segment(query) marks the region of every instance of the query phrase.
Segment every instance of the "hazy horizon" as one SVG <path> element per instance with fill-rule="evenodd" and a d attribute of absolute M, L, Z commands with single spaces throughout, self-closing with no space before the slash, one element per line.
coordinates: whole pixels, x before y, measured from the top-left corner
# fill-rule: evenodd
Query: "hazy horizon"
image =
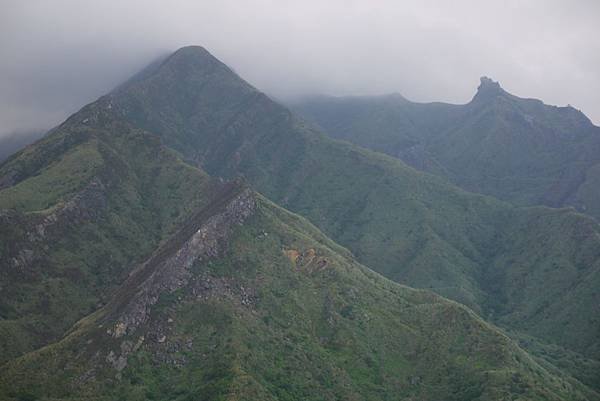
<path fill-rule="evenodd" d="M 340 95 L 368 95 L 399 93 L 411 100 L 421 102 L 467 103 L 474 94 L 481 76 L 490 76 L 510 92 L 521 97 L 539 98 L 546 103 L 562 106 L 569 104 L 582 111 L 597 125 L 600 121 L 600 31 L 597 22 L 600 12 L 600 3 L 583 0 L 567 3 L 557 1 L 495 2 L 459 1 L 450 5 L 446 2 L 430 1 L 416 3 L 343 1 L 294 3 L 262 0 L 243 2 L 177 1 L 167 7 L 157 1 L 130 1 L 122 3 L 110 0 L 81 7 L 73 0 L 20 2 L 8 0 L 1 16 L 0 54 L 3 60 L 0 66 L 0 137 L 15 132 L 50 128 L 87 103 L 104 94 L 156 58 L 185 45 L 202 45 L 255 86 L 278 99 L 317 94 Z"/>

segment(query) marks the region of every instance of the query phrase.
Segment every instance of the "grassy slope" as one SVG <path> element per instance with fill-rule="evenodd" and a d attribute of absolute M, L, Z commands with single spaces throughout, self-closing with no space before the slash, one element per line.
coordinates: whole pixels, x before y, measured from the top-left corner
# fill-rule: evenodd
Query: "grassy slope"
<path fill-rule="evenodd" d="M 340 400 L 503 400 L 516 397 L 520 400 L 590 400 L 597 396 L 577 383 L 554 374 L 535 362 L 506 337 L 462 306 L 425 291 L 414 290 L 391 282 L 356 263 L 348 252 L 328 239 L 305 220 L 282 209 L 260 198 L 258 211 L 235 232 L 224 256 L 194 265 L 194 275 L 213 282 L 226 281 L 229 289 L 242 289 L 253 295 L 250 302 L 242 303 L 238 292 L 220 291 L 201 298 L 192 295 L 188 287 L 171 294 L 164 294 L 152 312 L 152 319 L 130 336 L 115 341 L 97 326 L 102 311 L 80 322 L 75 331 L 61 342 L 27 355 L 5 366 L 0 377 L 0 390 L 15 397 L 34 399 L 161 400 Z M 107 366 L 103 358 L 112 349 L 117 351 L 141 340 L 141 346 L 129 356 L 127 367 L 119 372 Z M 158 327 L 167 339 L 160 343 L 151 333 Z M 304 259 L 294 259 L 292 250 L 304 255 Z"/>
<path fill-rule="evenodd" d="M 417 168 L 444 176 L 464 188 L 521 204 L 545 204 L 553 207 L 571 205 L 596 217 L 600 216 L 598 210 L 600 206 L 598 186 L 594 186 L 600 150 L 600 128 L 596 127 L 581 113 L 572 108 L 548 106 L 537 100 L 518 98 L 507 93 L 493 83 L 484 82 L 472 102 L 465 105 L 453 105 L 438 103 L 425 104 L 413 103 L 397 96 L 346 98 L 318 97 L 295 104 L 294 108 L 322 127 L 331 135 L 402 159 Z"/>
<path fill-rule="evenodd" d="M 28 147 L 5 162 L 0 168 L 0 177 L 8 175 L 15 177 L 16 184 L 0 191 L 0 209 L 13 209 L 0 228 L 0 363 L 61 337 L 73 323 L 105 302 L 112 289 L 124 279 L 132 266 L 155 247 L 205 199 L 209 178 L 178 159 L 172 151 L 166 150 L 154 136 L 129 126 L 98 110 L 98 104 L 86 108 L 41 141 Z M 60 214 L 64 208 L 93 182 L 102 183 L 102 189 L 73 213 Z M 49 225 L 41 236 L 39 227 L 57 216 L 57 221 Z M 15 264 L 20 255 L 32 255 L 23 263 Z"/>
<path fill-rule="evenodd" d="M 429 288 L 466 304 L 509 327 L 520 329 L 594 358 L 599 357 L 597 332 L 599 328 L 597 293 L 600 258 L 593 250 L 600 246 L 599 227 L 592 220 L 569 210 L 549 211 L 545 208 L 515 208 L 493 199 L 464 192 L 436 177 L 416 171 L 395 159 L 328 138 L 304 124 L 288 111 L 248 85 L 202 48 L 183 48 L 147 76 L 111 96 L 111 101 L 128 119 L 157 133 L 191 160 L 204 166 L 209 173 L 229 177 L 242 173 L 261 192 L 286 207 L 308 218 L 328 235 L 351 250 L 359 260 L 390 278 L 413 286 Z M 559 284 L 548 287 L 542 285 L 546 279 Z M 500 276 L 501 287 L 495 284 Z"/>

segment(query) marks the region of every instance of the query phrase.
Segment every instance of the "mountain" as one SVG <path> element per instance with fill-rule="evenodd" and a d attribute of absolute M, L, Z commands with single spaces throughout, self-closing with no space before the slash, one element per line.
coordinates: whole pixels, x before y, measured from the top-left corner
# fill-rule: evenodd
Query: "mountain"
<path fill-rule="evenodd" d="M 202 48 L 190 47 L 179 50 L 161 64 L 105 99 L 123 118 L 160 136 L 164 143 L 180 152 L 187 161 L 203 167 L 210 175 L 226 178 L 242 175 L 260 192 L 281 205 L 307 218 L 337 242 L 351 250 L 358 260 L 393 280 L 419 288 L 427 288 L 465 304 L 495 323 L 578 353 L 577 359 L 596 364 L 599 357 L 598 285 L 600 266 L 600 228 L 594 220 L 571 210 L 540 207 L 518 208 L 491 198 L 465 192 L 437 177 L 417 171 L 394 158 L 327 137 L 251 86 Z M 598 382 L 598 370 L 594 369 L 592 382 Z"/>
<path fill-rule="evenodd" d="M 405 399 L 502 399 L 520 394 L 521 399 L 595 399 L 599 381 L 598 298 L 600 228 L 593 219 L 566 209 L 522 208 L 464 191 L 435 176 L 415 170 L 394 158 L 327 137 L 251 86 L 200 47 L 186 47 L 141 73 L 112 93 L 83 108 L 44 138 L 0 164 L 0 228 L 1 343 L 3 360 L 0 383 L 7 396 L 26 399 L 44 394 L 56 398 L 113 398 L 186 397 L 290 399 L 392 399 L 401 394 Z M 432 294 L 394 284 L 361 266 L 361 262 L 397 281 L 432 290 L 463 303 L 504 329 L 535 355 L 531 357 L 505 335 L 465 307 Z M 303 216 L 324 232 L 266 200 L 263 196 Z M 323 235 L 349 247 L 351 254 Z M 241 174 L 251 190 L 234 178 Z M 244 207 L 238 208 L 236 199 L 243 195 Z"/>
<path fill-rule="evenodd" d="M 0 289 L 0 363 L 58 339 L 77 320 L 106 302 L 112 291 L 127 277 L 131 265 L 142 259 L 189 217 L 191 212 L 208 200 L 205 194 L 211 185 L 211 179 L 178 159 L 175 153 L 163 147 L 155 136 L 101 112 L 102 104 L 93 104 L 84 108 L 47 136 L 8 159 L 0 168 Z"/>
<path fill-rule="evenodd" d="M 497 82 L 483 76 L 477 92 L 472 101 L 464 105 L 455 105 L 440 103 L 414 103 L 398 95 L 340 98 L 320 96 L 304 99 L 292 105 L 295 110 L 324 129 L 329 135 L 399 158 L 416 168 L 442 176 L 465 189 L 523 205 L 541 204 L 553 207 L 572 206 L 596 218 L 600 217 L 600 128 L 594 125 L 584 114 L 570 106 L 564 107 L 549 106 L 536 99 L 519 98 L 505 91 Z"/>
<path fill-rule="evenodd" d="M 303 218 L 278 207 L 239 179 L 227 181 L 211 178 L 201 170 L 184 162 L 177 153 L 162 145 L 157 135 L 129 122 L 111 97 L 104 97 L 79 111 L 41 140 L 19 152 L 1 165 L 0 279 L 1 343 L 0 398 L 8 400 L 163 400 L 303 400 L 344 399 L 503 400 L 510 396 L 525 400 L 593 400 L 598 394 L 562 372 L 535 360 L 499 330 L 463 306 L 426 291 L 412 289 L 387 280 L 358 263 L 349 251 L 334 243 Z"/>

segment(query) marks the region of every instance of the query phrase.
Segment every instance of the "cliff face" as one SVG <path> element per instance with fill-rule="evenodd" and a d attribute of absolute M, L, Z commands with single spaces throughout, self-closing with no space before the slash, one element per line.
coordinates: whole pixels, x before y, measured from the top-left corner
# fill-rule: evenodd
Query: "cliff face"
<path fill-rule="evenodd" d="M 234 182 L 226 184 L 220 188 L 212 202 L 193 216 L 188 223 L 137 269 L 133 273 L 120 289 L 112 302 L 107 305 L 107 315 L 104 319 L 111 323 L 115 321 L 113 329 L 108 329 L 108 333 L 116 338 L 134 333 L 136 329 L 147 321 L 152 306 L 157 302 L 160 295 L 171 293 L 188 285 L 192 276 L 190 270 L 191 266 L 195 263 L 219 256 L 227 246 L 228 238 L 235 226 L 243 223 L 255 211 L 256 203 L 253 192 L 242 184 Z"/>
<path fill-rule="evenodd" d="M 191 270 L 193 265 L 223 256 L 227 249 L 232 232 L 254 213 L 257 207 L 255 193 L 240 180 L 217 185 L 211 201 L 192 216 L 186 224 L 152 254 L 149 258 L 133 271 L 108 304 L 90 318 L 95 327 L 85 335 L 89 339 L 79 350 L 80 354 L 88 355 L 90 360 L 86 362 L 88 370 L 79 378 L 84 381 L 95 375 L 99 369 L 115 369 L 113 375 L 120 379 L 120 372 L 127 367 L 129 356 L 147 343 L 156 358 L 168 358 L 170 363 L 183 364 L 184 360 L 169 356 L 155 346 L 165 343 L 175 349 L 189 348 L 193 345 L 168 338 L 169 328 L 173 320 L 151 318 L 153 309 L 161 297 L 168 297 L 173 293 L 183 291 L 188 299 L 201 299 L 212 296 L 236 298 L 242 304 L 248 305 L 251 297 L 248 290 L 232 281 L 203 274 L 193 274 Z M 72 332 L 77 333 L 78 327 L 85 323 L 79 323 Z"/>

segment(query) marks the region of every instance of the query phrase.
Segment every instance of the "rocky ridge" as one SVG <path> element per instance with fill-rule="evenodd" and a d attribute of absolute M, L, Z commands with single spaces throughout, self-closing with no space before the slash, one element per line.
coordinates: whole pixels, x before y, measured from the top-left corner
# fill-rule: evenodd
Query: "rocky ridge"
<path fill-rule="evenodd" d="M 152 306 L 157 302 L 160 295 L 173 292 L 187 285 L 190 281 L 192 275 L 190 269 L 195 262 L 216 257 L 225 249 L 228 237 L 234 226 L 239 225 L 254 212 L 256 205 L 253 192 L 238 181 L 224 185 L 212 202 L 189 220 L 191 221 L 155 252 L 150 258 L 134 271 L 120 289 L 112 302 L 107 305 L 107 321 L 116 320 L 114 327 L 106 332 L 116 338 L 132 333 L 147 321 Z M 130 294 L 136 294 L 133 298 Z"/>

